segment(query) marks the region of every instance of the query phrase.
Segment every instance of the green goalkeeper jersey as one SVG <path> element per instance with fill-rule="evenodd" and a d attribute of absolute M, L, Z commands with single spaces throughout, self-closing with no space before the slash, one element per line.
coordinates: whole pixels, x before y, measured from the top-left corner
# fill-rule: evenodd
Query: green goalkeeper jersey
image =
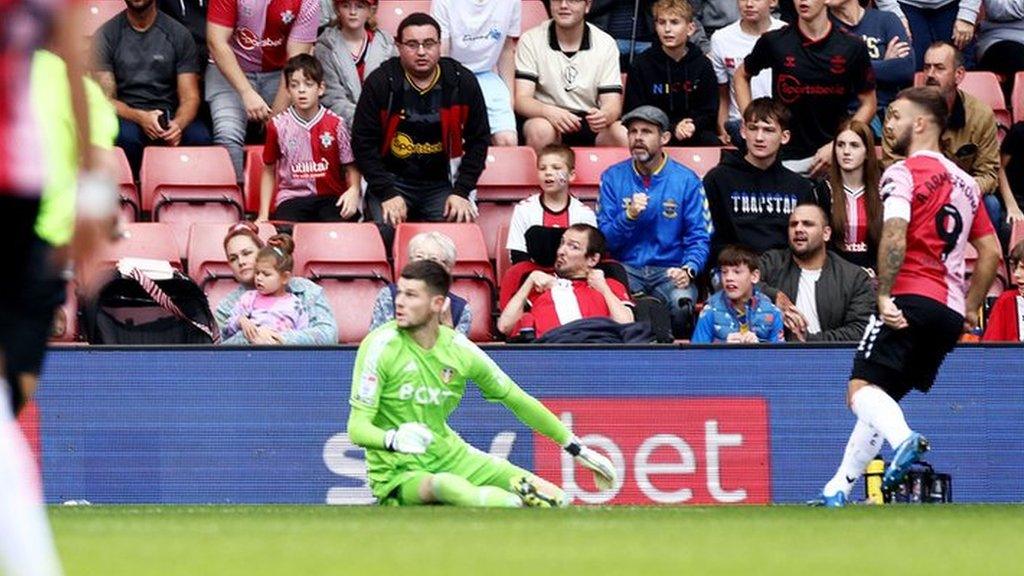
<path fill-rule="evenodd" d="M 435 472 L 456 470 L 470 448 L 447 423 L 448 417 L 458 405 L 465 392 L 467 380 L 473 380 L 488 401 L 504 403 L 525 424 L 563 446 L 570 440 L 571 433 L 547 408 L 519 388 L 487 354 L 464 336 L 442 325 L 436 344 L 429 351 L 422 348 L 392 320 L 370 333 L 360 344 L 353 371 L 348 429 L 352 441 L 365 448 L 369 481 L 377 498 L 385 498 L 408 472 Z M 409 421 L 426 425 L 435 435 L 425 455 L 412 455 L 388 451 L 384 445 L 385 432 Z"/>

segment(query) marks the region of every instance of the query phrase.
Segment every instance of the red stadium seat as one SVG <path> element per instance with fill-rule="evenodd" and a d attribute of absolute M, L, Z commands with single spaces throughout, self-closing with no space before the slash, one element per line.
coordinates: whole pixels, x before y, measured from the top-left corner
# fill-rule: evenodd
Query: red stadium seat
<path fill-rule="evenodd" d="M 999 296 L 1010 284 L 1010 280 L 1007 274 L 1006 267 L 1002 261 L 1001 261 L 996 270 L 996 276 L 989 290 L 987 295 L 993 297 Z M 965 260 L 965 278 L 969 279 L 973 273 L 978 258 L 978 254 L 973 245 L 967 242 L 964 256 Z"/>
<path fill-rule="evenodd" d="M 97 279 L 102 271 L 113 268 L 120 259 L 128 257 L 166 260 L 179 270 L 183 269 L 179 250 L 173 229 L 165 223 L 147 223 L 138 222 L 125 224 L 122 237 L 116 241 L 102 246 L 93 256 L 78 263 L 77 269 L 79 286 L 91 288 L 91 283 Z"/>
<path fill-rule="evenodd" d="M 141 204 L 137 187 L 134 181 L 132 172 L 124 151 L 121 147 L 115 147 L 114 150 L 115 161 L 118 166 L 117 183 L 119 188 L 120 200 L 120 211 L 126 222 L 133 222 L 138 220 L 141 213 Z"/>
<path fill-rule="evenodd" d="M 153 221 L 164 222 L 171 225 L 178 240 L 178 246 L 183 250 L 187 247 L 189 228 L 193 223 L 202 222 L 234 223 L 242 219 L 244 212 L 244 203 L 227 150 L 218 146 L 205 147 L 149 147 L 145 150 L 140 171 L 143 210 L 151 212 Z"/>
<path fill-rule="evenodd" d="M 670 157 L 694 171 L 702 180 L 709 170 L 717 166 L 721 158 L 722 150 L 720 147 L 668 147 L 664 149 Z"/>
<path fill-rule="evenodd" d="M 1020 71 L 1015 74 L 1013 88 L 1011 95 L 1011 106 L 1013 110 L 1013 122 L 1024 122 L 1024 71 Z"/>
<path fill-rule="evenodd" d="M 477 202 L 496 201 L 517 201 L 539 190 L 537 176 L 537 158 L 532 148 L 524 147 L 489 147 L 485 168 L 477 183 Z"/>
<path fill-rule="evenodd" d="M 453 272 L 453 280 L 452 292 L 466 299 L 473 311 L 473 322 L 469 336 L 473 341 L 484 342 L 491 341 L 493 337 L 493 314 L 496 288 L 496 284 L 488 253 L 488 248 L 479 225 L 470 223 L 403 223 L 396 228 L 393 251 L 397 276 L 408 260 L 408 243 L 417 233 L 435 231 L 450 237 L 455 244 L 457 253 L 457 260 Z"/>
<path fill-rule="evenodd" d="M 264 165 L 262 159 L 263 145 L 247 145 L 245 148 L 245 164 L 243 180 L 243 193 L 245 200 L 244 208 L 247 213 L 255 214 L 259 212 L 261 178 Z"/>
<path fill-rule="evenodd" d="M 1009 243 L 1009 248 L 1011 249 L 1019 243 L 1024 241 L 1024 221 L 1016 221 L 1013 225 Z"/>
<path fill-rule="evenodd" d="M 1011 116 L 1006 104 L 1004 95 L 997 76 L 993 72 L 983 71 L 967 71 L 959 87 L 963 91 L 970 94 L 990 106 L 995 114 L 996 120 L 1002 131 L 1009 127 L 1011 123 Z M 925 76 L 923 72 L 916 72 L 914 79 L 915 86 L 921 86 L 925 84 Z"/>
<path fill-rule="evenodd" d="M 188 274 L 206 293 L 213 308 L 224 295 L 234 289 L 237 285 L 230 269 L 224 252 L 223 241 L 231 225 L 219 223 L 199 223 L 191 225 L 187 247 L 187 266 Z M 271 224 L 264 223 L 259 225 L 259 235 L 264 241 L 277 232 Z"/>
<path fill-rule="evenodd" d="M 125 10 L 125 4 L 123 0 L 87 0 L 84 4 L 84 21 L 81 28 L 85 36 L 90 37 L 106 22 L 114 16 Z"/>
<path fill-rule="evenodd" d="M 378 291 L 392 280 L 391 270 L 387 260 L 385 248 L 376 225 L 369 223 L 300 223 L 295 225 L 293 232 L 295 243 L 295 274 L 308 278 L 323 287 L 333 310 L 338 327 L 339 342 L 358 343 L 367 335 L 372 316 L 372 310 Z"/>
<path fill-rule="evenodd" d="M 507 202 L 495 203 L 480 203 L 477 223 L 482 232 L 491 260 L 496 260 L 500 252 L 496 241 L 499 230 L 502 226 L 508 227 L 515 208 L 516 202 Z M 503 243 L 500 248 L 504 248 Z"/>
<path fill-rule="evenodd" d="M 431 0 L 380 0 L 376 15 L 377 24 L 380 29 L 393 36 L 395 36 L 398 26 L 403 19 L 410 14 L 417 12 L 430 13 Z"/>
<path fill-rule="evenodd" d="M 605 147 L 579 147 L 574 149 L 576 156 L 576 177 L 571 188 L 571 192 L 582 200 L 595 200 L 598 196 L 601 175 L 609 166 L 631 157 L 627 148 Z"/>
<path fill-rule="evenodd" d="M 528 30 L 540 24 L 549 19 L 549 16 L 546 8 L 541 0 L 523 0 L 521 11 L 521 31 L 525 33 Z"/>
<path fill-rule="evenodd" d="M 504 277 L 506 272 L 512 265 L 510 253 L 506 248 L 506 246 L 510 226 L 508 222 L 499 226 L 494 246 L 494 250 L 496 263 L 496 277 L 501 281 Z"/>

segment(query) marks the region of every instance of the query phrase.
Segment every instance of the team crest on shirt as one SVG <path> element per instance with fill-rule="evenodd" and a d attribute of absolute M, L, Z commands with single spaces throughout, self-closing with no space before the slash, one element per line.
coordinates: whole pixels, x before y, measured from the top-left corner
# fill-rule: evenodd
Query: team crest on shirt
<path fill-rule="evenodd" d="M 286 10 L 281 13 L 280 18 L 281 16 L 281 21 L 285 24 L 290 24 L 295 18 L 294 13 L 290 10 Z"/>
<path fill-rule="evenodd" d="M 330 147 L 334 141 L 334 137 L 332 136 L 330 132 L 323 132 L 320 136 L 320 141 L 322 146 L 326 148 Z"/>
<path fill-rule="evenodd" d="M 446 384 L 450 383 L 454 374 L 454 370 L 450 367 L 445 367 L 441 372 L 441 377 L 442 381 Z"/>
<path fill-rule="evenodd" d="M 673 199 L 669 198 L 663 202 L 663 216 L 670 219 L 676 218 L 678 214 L 678 203 Z"/>
<path fill-rule="evenodd" d="M 298 147 L 298 140 L 294 137 L 289 137 L 285 142 L 285 147 L 288 152 L 295 152 Z"/>
<path fill-rule="evenodd" d="M 794 55 L 786 55 L 784 59 L 784 64 L 783 62 L 784 67 L 789 68 L 796 68 L 796 61 Z"/>
<path fill-rule="evenodd" d="M 833 74 L 840 75 L 846 73 L 846 60 L 845 56 L 837 54 L 831 57 L 830 62 L 830 72 Z"/>

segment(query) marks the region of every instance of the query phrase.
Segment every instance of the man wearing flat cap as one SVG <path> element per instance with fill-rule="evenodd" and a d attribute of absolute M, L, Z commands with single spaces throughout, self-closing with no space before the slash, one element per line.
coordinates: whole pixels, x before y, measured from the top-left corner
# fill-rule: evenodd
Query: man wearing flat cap
<path fill-rule="evenodd" d="M 624 265 L 628 273 L 631 293 L 655 296 L 666 303 L 676 319 L 696 301 L 697 290 L 693 280 L 704 268 L 709 252 L 712 227 L 709 209 L 700 178 L 690 169 L 671 159 L 662 149 L 671 139 L 669 118 L 657 107 L 646 105 L 636 108 L 621 119 L 627 130 L 631 158 L 610 167 L 602 174 L 598 210 L 598 222 L 613 257 Z"/>

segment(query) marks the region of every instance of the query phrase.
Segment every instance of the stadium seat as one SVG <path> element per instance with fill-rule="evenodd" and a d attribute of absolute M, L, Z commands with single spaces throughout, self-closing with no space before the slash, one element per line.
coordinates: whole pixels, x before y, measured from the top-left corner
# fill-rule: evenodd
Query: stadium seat
<path fill-rule="evenodd" d="M 229 292 L 237 286 L 224 253 L 223 240 L 231 225 L 219 223 L 197 223 L 190 227 L 189 238 L 187 246 L 187 265 L 188 275 L 204 290 L 213 308 Z M 277 232 L 270 223 L 259 224 L 259 235 L 264 241 Z"/>
<path fill-rule="evenodd" d="M 338 326 L 339 343 L 359 343 L 368 332 L 377 293 L 392 280 L 391 271 L 377 226 L 371 223 L 298 223 L 293 230 L 295 245 L 295 274 L 308 278 L 323 287 L 330 303 Z"/>
<path fill-rule="evenodd" d="M 1010 280 L 1007 274 L 1006 265 L 1001 260 L 996 270 L 996 276 L 987 294 L 990 297 L 998 297 L 1010 284 Z M 978 257 L 978 253 L 972 244 L 967 243 L 964 256 L 965 260 L 965 279 L 969 279 L 973 273 Z"/>
<path fill-rule="evenodd" d="M 96 280 L 103 271 L 114 267 L 120 259 L 128 257 L 166 260 L 175 268 L 182 270 L 180 254 L 173 228 L 164 223 L 135 222 L 125 224 L 122 237 L 115 242 L 107 243 L 100 247 L 94 255 L 78 262 L 76 268 L 78 283 L 81 288 L 92 287 L 92 282 Z"/>
<path fill-rule="evenodd" d="M 718 165 L 723 150 L 719 147 L 668 147 L 664 149 L 669 156 L 692 170 L 703 180 L 708 171 Z"/>
<path fill-rule="evenodd" d="M 120 211 L 126 222 L 134 222 L 139 219 L 141 212 L 141 206 L 138 189 L 133 179 L 133 175 L 125 153 L 123 149 L 115 146 L 114 151 L 115 161 L 118 166 L 117 183 L 119 188 L 120 202 Z"/>
<path fill-rule="evenodd" d="M 488 202 L 479 204 L 479 214 L 476 222 L 482 231 L 490 259 L 495 261 L 498 256 L 497 236 L 501 227 L 508 226 L 515 208 L 516 202 Z"/>
<path fill-rule="evenodd" d="M 496 278 L 501 281 L 507 271 L 512 265 L 511 259 L 509 251 L 505 248 L 509 232 L 510 225 L 507 221 L 498 228 L 493 250 L 494 250 L 496 265 Z"/>
<path fill-rule="evenodd" d="M 1009 248 L 1011 249 L 1020 242 L 1024 241 L 1024 221 L 1016 221 L 1013 225 L 1009 242 Z"/>
<path fill-rule="evenodd" d="M 598 196 L 601 174 L 612 165 L 630 157 L 628 148 L 606 147 L 578 147 L 574 149 L 576 156 L 576 178 L 570 189 L 573 194 L 582 200 L 596 200 Z"/>
<path fill-rule="evenodd" d="M 244 207 L 246 212 L 252 214 L 257 214 L 259 210 L 261 177 L 264 166 L 262 159 L 263 145 L 246 145 L 245 149 L 243 185 L 243 195 L 245 199 Z"/>
<path fill-rule="evenodd" d="M 550 18 L 542 0 L 523 0 L 521 11 L 521 32 L 525 32 L 534 27 L 535 27 Z"/>
<path fill-rule="evenodd" d="M 408 260 L 408 244 L 412 237 L 422 232 L 436 231 L 450 237 L 456 245 L 457 259 L 453 272 L 453 280 L 452 292 L 466 299 L 473 311 L 473 322 L 469 336 L 473 341 L 486 342 L 493 340 L 493 316 L 496 288 L 496 282 L 489 258 L 487 245 L 479 226 L 471 223 L 403 223 L 396 228 L 393 250 L 395 262 L 396 278 Z"/>
<path fill-rule="evenodd" d="M 1024 122 L 1024 71 L 1020 71 L 1015 74 L 1013 88 L 1011 96 L 1011 105 L 1013 112 L 1013 122 Z"/>
<path fill-rule="evenodd" d="M 1011 125 L 1011 116 L 1006 104 L 1004 95 L 997 76 L 993 72 L 983 71 L 967 71 L 959 88 L 977 98 L 991 107 L 995 115 L 1001 134 Z M 924 86 L 926 77 L 923 72 L 916 72 L 914 79 L 915 86 Z"/>
<path fill-rule="evenodd" d="M 477 182 L 477 201 L 517 201 L 539 190 L 537 178 L 537 158 L 533 148 L 524 146 L 520 147 L 489 147 L 485 168 Z"/>
<path fill-rule="evenodd" d="M 81 28 L 85 36 L 90 37 L 106 22 L 114 16 L 125 10 L 125 4 L 123 0 L 87 0 L 84 4 L 84 22 Z"/>
<path fill-rule="evenodd" d="M 417 12 L 430 13 L 431 0 L 380 0 L 376 15 L 377 24 L 380 29 L 394 36 L 401 21 L 410 14 Z"/>
<path fill-rule="evenodd" d="M 142 209 L 151 212 L 152 221 L 170 223 L 178 242 L 178 246 L 183 250 L 187 247 L 189 228 L 193 223 L 202 222 L 234 223 L 242 219 L 244 212 L 244 203 L 227 150 L 220 146 L 179 148 L 163 147 L 147 147 L 144 153 L 140 173 Z"/>

